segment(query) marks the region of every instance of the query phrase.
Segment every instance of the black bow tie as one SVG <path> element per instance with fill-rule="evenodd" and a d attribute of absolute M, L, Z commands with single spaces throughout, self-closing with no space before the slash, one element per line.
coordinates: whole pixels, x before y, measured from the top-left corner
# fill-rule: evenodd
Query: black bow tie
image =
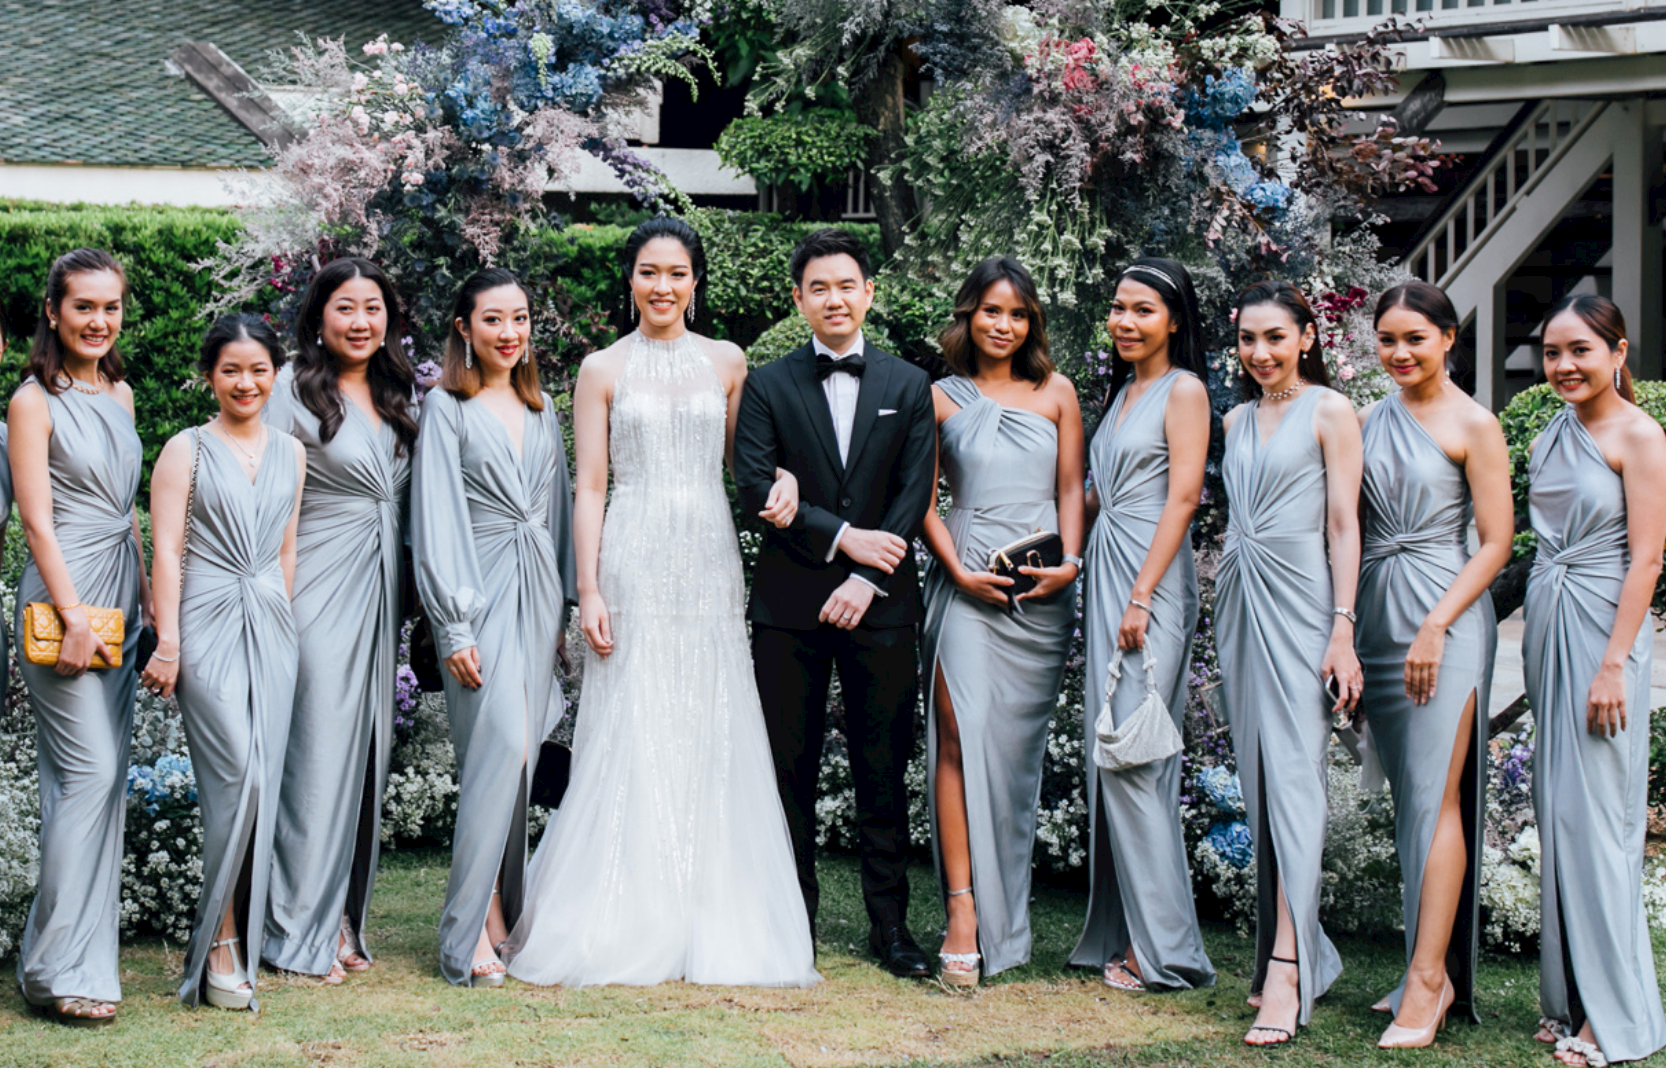
<path fill-rule="evenodd" d="M 847 373 L 858 379 L 864 374 L 865 360 L 861 353 L 854 353 L 841 359 L 837 359 L 824 353 L 818 352 L 816 358 L 816 373 L 818 380 L 824 380 L 834 373 Z"/>

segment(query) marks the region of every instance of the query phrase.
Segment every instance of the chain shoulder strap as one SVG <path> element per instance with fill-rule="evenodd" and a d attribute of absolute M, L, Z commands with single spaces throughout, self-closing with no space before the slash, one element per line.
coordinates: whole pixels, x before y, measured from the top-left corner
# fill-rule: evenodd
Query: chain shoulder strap
<path fill-rule="evenodd" d="M 192 524 L 192 514 L 194 507 L 201 453 L 201 428 L 195 428 L 193 432 L 193 459 L 185 513 L 184 535 L 182 540 L 181 557 L 182 562 L 189 556 L 189 542 Z"/>

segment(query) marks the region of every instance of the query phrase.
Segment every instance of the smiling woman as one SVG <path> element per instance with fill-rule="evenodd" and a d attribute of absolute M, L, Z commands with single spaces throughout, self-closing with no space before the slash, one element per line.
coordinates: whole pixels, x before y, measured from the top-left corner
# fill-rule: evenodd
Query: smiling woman
<path fill-rule="evenodd" d="M 132 399 L 115 346 L 123 321 L 127 285 L 121 267 L 107 252 L 82 248 L 59 257 L 50 271 L 26 379 L 9 405 L 9 458 L 30 557 L 18 588 L 16 633 L 23 634 L 26 604 L 48 602 L 63 622 L 63 642 L 55 665 L 18 658 L 36 720 L 42 802 L 40 869 L 37 896 L 22 937 L 18 973 L 25 999 L 67 1024 L 90 1026 L 112 1023 L 121 997 L 117 955 L 119 883 L 122 859 L 122 820 L 135 688 L 134 664 L 144 590 L 134 504 L 143 452 L 134 426 Z M 126 624 L 123 646 L 111 650 L 91 629 L 88 606 L 119 610 Z"/>
<path fill-rule="evenodd" d="M 284 431 L 264 426 L 260 418 L 285 355 L 276 334 L 262 318 L 246 314 L 223 316 L 207 332 L 198 366 L 219 404 L 219 414 L 205 426 L 182 432 L 166 445 L 153 472 L 151 502 L 158 645 L 142 677 L 147 689 L 164 697 L 176 689 L 192 755 L 203 825 L 203 890 L 185 959 L 180 999 L 193 1007 L 203 1000 L 223 1009 L 253 1009 L 258 948 L 263 935 L 273 836 L 297 671 L 297 637 L 290 602 L 306 453 L 299 442 Z"/>

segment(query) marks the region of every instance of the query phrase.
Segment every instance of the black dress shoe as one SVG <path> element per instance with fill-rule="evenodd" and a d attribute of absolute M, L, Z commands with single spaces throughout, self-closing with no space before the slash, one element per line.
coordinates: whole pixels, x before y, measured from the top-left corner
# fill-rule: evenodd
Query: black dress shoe
<path fill-rule="evenodd" d="M 930 974 L 928 959 L 904 925 L 895 924 L 882 927 L 876 926 L 870 930 L 869 947 L 881 964 L 895 976 L 901 978 L 927 978 Z"/>

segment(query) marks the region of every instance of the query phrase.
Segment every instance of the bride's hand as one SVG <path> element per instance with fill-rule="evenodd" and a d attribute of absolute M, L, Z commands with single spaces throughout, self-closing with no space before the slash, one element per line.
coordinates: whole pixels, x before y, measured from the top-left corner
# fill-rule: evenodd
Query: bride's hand
<path fill-rule="evenodd" d="M 598 655 L 605 658 L 612 652 L 613 646 L 609 613 L 604 599 L 598 591 L 580 595 L 579 604 L 581 629 L 592 650 Z"/>
<path fill-rule="evenodd" d="M 760 517 L 781 529 L 789 527 L 795 517 L 799 502 L 798 482 L 791 472 L 781 468 L 776 468 L 776 482 L 772 486 L 764 509 L 759 513 Z"/>

